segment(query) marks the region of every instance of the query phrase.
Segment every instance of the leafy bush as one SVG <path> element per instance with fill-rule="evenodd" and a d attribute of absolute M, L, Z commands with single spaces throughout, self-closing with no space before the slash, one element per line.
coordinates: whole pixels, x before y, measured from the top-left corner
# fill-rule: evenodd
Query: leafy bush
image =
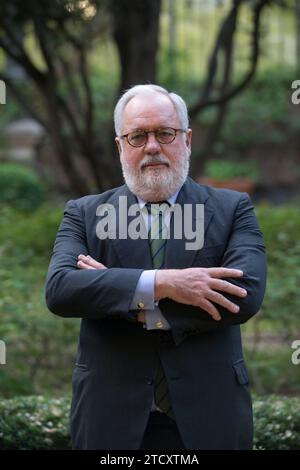
<path fill-rule="evenodd" d="M 44 204 L 34 212 L 25 214 L 9 207 L 0 207 L 0 336 L 6 343 L 8 366 L 4 368 L 0 376 L 0 393 L 2 397 L 12 397 L 16 395 L 47 394 L 55 392 L 59 397 L 69 391 L 80 320 L 70 318 L 66 319 L 54 316 L 47 310 L 44 300 L 44 283 L 53 244 L 58 227 L 63 214 L 63 205 Z M 256 210 L 266 242 L 269 267 L 267 290 L 261 314 L 256 316 L 243 327 L 246 333 L 259 329 L 264 330 L 267 323 L 273 334 L 282 335 L 284 342 L 282 350 L 249 351 L 248 362 L 256 392 L 260 394 L 269 392 L 284 393 L 299 391 L 299 375 L 290 362 L 290 341 L 300 337 L 300 318 L 298 314 L 300 310 L 300 298 L 298 294 L 300 282 L 300 214 L 297 206 L 272 207 L 262 206 Z"/>
<path fill-rule="evenodd" d="M 0 449 L 13 450 L 64 449 L 71 449 L 69 429 L 70 398 L 52 399 L 39 396 L 19 397 L 8 400 L 3 400 L 0 404 Z M 300 449 L 300 402 L 299 398 L 280 397 L 272 395 L 265 397 L 254 397 L 253 407 L 254 413 L 254 449 L 278 450 Z"/>
<path fill-rule="evenodd" d="M 3 259 L 7 259 L 10 264 L 13 263 L 20 265 L 25 262 L 30 262 L 30 266 L 41 257 L 49 259 L 58 227 L 63 215 L 63 206 L 55 206 L 48 204 L 44 204 L 30 214 L 21 212 L 11 207 L 0 207 L 0 241 L 1 251 L 0 255 Z"/>
<path fill-rule="evenodd" d="M 294 350 L 291 347 L 291 341 L 284 341 L 282 346 L 278 347 L 270 347 L 266 339 L 262 339 L 264 343 L 262 348 L 255 348 L 252 350 L 247 347 L 245 349 L 245 356 L 250 375 L 250 379 L 254 392 L 260 395 L 269 394 L 276 394 L 283 395 L 287 393 L 292 394 L 300 394 L 300 367 L 293 364 L 291 360 L 292 354 Z"/>
<path fill-rule="evenodd" d="M 17 395 L 40 394 L 46 394 L 54 389 L 60 394 L 69 391 L 79 326 L 79 320 L 56 317 L 47 310 L 44 299 L 44 283 L 55 235 L 63 213 L 63 208 L 44 205 L 31 214 L 25 214 L 8 207 L 1 207 L 0 215 L 0 338 L 5 341 L 7 348 L 7 358 L 8 366 L 4 368 L 0 375 L 0 391 L 2 397 L 11 397 Z"/>
<path fill-rule="evenodd" d="M 72 367 L 76 351 L 76 346 L 80 323 L 78 319 L 67 319 L 55 316 L 47 310 L 44 299 L 44 285 L 47 268 L 47 262 L 29 261 L 25 264 L 17 265 L 19 259 L 15 259 L 8 268 L 8 263 L 2 264 L 0 270 L 0 338 L 5 341 L 7 349 L 7 365 L 0 375 L 0 384 L 1 396 L 11 397 L 19 393 L 23 394 L 46 393 L 54 389 L 58 393 L 66 392 L 70 386 Z"/>
<path fill-rule="evenodd" d="M 214 178 L 218 180 L 226 180 L 234 178 L 245 177 L 250 178 L 255 181 L 259 178 L 259 173 L 257 168 L 254 162 L 237 162 L 225 160 L 214 159 L 208 161 L 205 165 L 204 172 L 203 174 L 208 177 Z"/>
<path fill-rule="evenodd" d="M 267 250 L 268 264 L 268 277 L 267 288 L 262 310 L 262 315 L 251 321 L 260 321 L 267 318 L 283 335 L 291 337 L 300 330 L 300 319 L 299 315 L 300 307 L 299 284 L 300 286 L 300 215 L 299 208 L 296 206 L 282 206 L 278 207 L 266 206 L 262 206 L 257 209 L 257 214 L 262 232 L 263 232 Z"/>
<path fill-rule="evenodd" d="M 35 210 L 42 202 L 44 198 L 44 192 L 42 184 L 36 174 L 29 168 L 24 167 L 20 165 L 10 164 L 0 164 L 0 204 L 12 204 L 13 206 L 25 211 Z"/>
<path fill-rule="evenodd" d="M 299 450 L 300 446 L 300 402 L 299 398 L 281 397 L 274 395 L 263 398 L 256 398 L 253 405 L 255 429 L 254 438 L 254 445 L 255 449 L 272 450 Z"/>
<path fill-rule="evenodd" d="M 47 398 L 40 396 L 32 396 L 30 397 L 18 397 L 0 402 L 0 449 L 11 450 L 15 449 L 19 450 L 60 449 L 71 449 L 69 433 L 69 418 L 70 398 L 54 399 Z"/>

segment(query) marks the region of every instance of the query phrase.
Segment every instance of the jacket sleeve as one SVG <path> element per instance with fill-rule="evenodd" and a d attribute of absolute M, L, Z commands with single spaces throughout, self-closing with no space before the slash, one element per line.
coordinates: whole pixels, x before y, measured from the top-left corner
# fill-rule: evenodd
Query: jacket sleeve
<path fill-rule="evenodd" d="M 64 216 L 57 234 L 47 276 L 45 290 L 46 303 L 51 312 L 64 317 L 81 317 L 94 319 L 111 318 L 125 319 L 134 322 L 135 312 L 129 311 L 130 306 L 142 269 L 111 268 L 100 270 L 81 270 L 77 268 L 77 258 L 79 254 L 88 254 L 85 226 L 81 212 L 76 201 L 69 201 L 65 208 Z"/>
<path fill-rule="evenodd" d="M 263 237 L 258 225 L 251 201 L 247 193 L 242 193 L 234 214 L 231 232 L 223 258 L 222 267 L 240 269 L 245 273 L 242 278 L 226 279 L 231 283 L 246 289 L 248 294 L 245 298 L 241 298 L 223 293 L 221 293 L 240 307 L 239 313 L 234 314 L 217 304 L 215 305 L 221 315 L 221 321 L 216 321 L 205 311 L 200 308 L 178 303 L 168 299 L 164 299 L 158 304 L 171 326 L 175 341 L 179 342 L 190 334 L 213 331 L 228 325 L 241 324 L 247 321 L 259 311 L 263 300 L 266 283 L 266 258 Z"/>

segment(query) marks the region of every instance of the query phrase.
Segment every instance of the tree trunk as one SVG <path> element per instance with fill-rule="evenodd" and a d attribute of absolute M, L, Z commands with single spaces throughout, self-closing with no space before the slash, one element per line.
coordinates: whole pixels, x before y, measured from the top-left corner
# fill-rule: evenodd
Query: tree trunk
<path fill-rule="evenodd" d="M 158 47 L 159 17 L 161 4 L 161 0 L 115 0 L 112 7 L 113 19 L 113 32 L 119 53 L 121 65 L 121 76 L 120 91 L 140 83 L 144 83 L 155 82 L 156 74 L 156 55 Z"/>
<path fill-rule="evenodd" d="M 297 73 L 300 74 L 300 0 L 296 0 L 296 61 Z"/>

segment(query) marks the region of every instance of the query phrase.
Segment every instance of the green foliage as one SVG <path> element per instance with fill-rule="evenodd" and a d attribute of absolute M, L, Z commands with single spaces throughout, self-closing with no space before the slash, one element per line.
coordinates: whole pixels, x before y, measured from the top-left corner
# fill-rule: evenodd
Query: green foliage
<path fill-rule="evenodd" d="M 214 178 L 221 181 L 239 177 L 246 177 L 251 179 L 255 181 L 258 179 L 259 173 L 257 168 L 254 162 L 236 162 L 225 160 L 214 159 L 207 162 L 204 169 L 204 175 L 211 178 Z"/>
<path fill-rule="evenodd" d="M 46 450 L 53 449 L 58 450 L 67 449 L 71 449 L 69 433 L 69 418 L 70 398 L 51 399 L 40 396 L 31 396 L 29 397 L 18 397 L 8 400 L 4 400 L 0 402 L 0 449 L 11 450 Z"/>
<path fill-rule="evenodd" d="M 254 399 L 254 421 L 255 425 L 254 442 L 255 448 L 259 450 L 298 450 L 300 447 L 300 398 L 280 397 L 272 395 L 267 397 L 262 397 Z"/>
<path fill-rule="evenodd" d="M 300 394 L 300 367 L 292 364 L 291 357 L 294 350 L 291 347 L 291 341 L 284 341 L 281 347 L 271 347 L 265 338 L 265 343 L 263 347 L 250 349 L 247 347 L 244 352 L 249 371 L 251 384 L 255 393 L 260 395 L 273 393 L 281 395 L 287 394 Z"/>
<path fill-rule="evenodd" d="M 70 397 L 66 397 L 58 399 L 48 398 L 40 396 L 32 396 L 28 397 L 18 397 L 8 400 L 3 400 L 0 404 L 0 450 L 37 450 L 48 449 L 56 450 L 71 449 L 69 430 Z M 254 448 L 258 449 L 275 450 L 300 449 L 300 402 L 299 398 L 280 397 L 272 395 L 267 397 L 254 397 L 253 407 L 254 415 Z"/>
<path fill-rule="evenodd" d="M 5 206 L 0 209 L 0 311 L 1 318 L 0 327 L 0 338 L 6 342 L 7 350 L 7 365 L 0 375 L 0 385 L 1 395 L 9 397 L 18 394 L 44 393 L 50 389 L 58 390 L 69 389 L 72 366 L 76 349 L 79 321 L 75 319 L 65 319 L 52 315 L 46 308 L 44 298 L 44 283 L 52 248 L 59 223 L 62 217 L 62 207 L 55 207 L 48 205 L 43 205 L 33 213 L 26 214 Z"/>
<path fill-rule="evenodd" d="M 249 88 L 232 102 L 227 116 L 222 134 L 222 138 L 225 142 L 231 142 L 238 151 L 245 151 L 249 145 L 256 145 L 269 143 L 276 144 L 282 144 L 287 143 L 289 139 L 287 129 L 290 125 L 289 100 L 290 87 L 294 76 L 294 70 L 286 68 L 277 69 L 265 71 L 257 75 Z"/>
<path fill-rule="evenodd" d="M 254 345 L 246 350 L 246 356 L 252 380 L 253 385 L 257 393 L 300 393 L 300 368 L 292 364 L 291 359 L 292 350 L 291 346 L 292 340 L 300 338 L 300 320 L 299 316 L 300 306 L 299 286 L 300 282 L 300 214 L 297 206 L 281 206 L 277 207 L 262 205 L 255 210 L 265 239 L 268 262 L 268 274 L 266 294 L 260 314 L 241 327 L 246 339 L 249 334 L 256 339 Z M 265 334 L 277 337 L 277 346 L 269 342 Z"/>
<path fill-rule="evenodd" d="M 281 144 L 289 144 L 291 135 L 299 131 L 299 119 L 296 119 L 289 108 L 291 88 L 291 84 L 297 74 L 294 69 L 287 67 L 277 68 L 275 69 L 269 69 L 257 74 L 247 89 L 230 102 L 221 135 L 215 145 L 214 149 L 216 154 L 224 155 L 224 153 L 237 156 L 244 156 L 248 149 L 256 146 L 270 144 L 276 145 Z M 215 121 L 216 109 L 212 107 L 205 110 L 199 117 L 199 121 L 206 126 L 210 126 Z"/>
<path fill-rule="evenodd" d="M 25 213 L 11 207 L 0 206 L 0 241 L 1 251 L 0 256 L 7 258 L 9 257 L 9 262 L 20 265 L 24 262 L 30 262 L 30 264 L 38 258 L 43 257 L 48 259 L 52 248 L 57 230 L 63 214 L 63 208 L 59 206 L 57 207 L 47 204 L 43 204 L 36 211 L 29 213 Z"/>
<path fill-rule="evenodd" d="M 9 87 L 7 87 L 7 97 L 5 107 L 5 112 L 0 112 L 0 129 L 2 130 L 10 123 L 14 120 L 24 117 L 24 111 L 21 106 L 13 97 L 10 93 Z M 18 92 L 22 92 L 26 97 L 31 100 L 36 97 L 34 94 L 34 90 L 32 89 L 32 85 L 25 80 L 15 80 L 15 85 Z M 3 139 L 2 131 L 0 138 Z M 2 143 L 0 140 L 0 144 Z"/>
<path fill-rule="evenodd" d="M 20 209 L 26 211 L 35 210 L 42 202 L 44 198 L 44 190 L 41 182 L 35 173 L 29 168 L 24 167 L 20 165 L 10 164 L 2 164 L 0 167 L 0 204 L 11 204 Z"/>
<path fill-rule="evenodd" d="M 11 397 L 17 394 L 27 395 L 32 394 L 64 393 L 69 390 L 79 328 L 79 319 L 65 319 L 52 315 L 46 308 L 44 298 L 44 283 L 53 244 L 58 227 L 63 214 L 63 206 L 44 204 L 34 212 L 27 214 L 9 207 L 0 207 L 0 338 L 7 342 L 7 365 L 0 373 L 0 388 L 2 396 Z M 272 333 L 282 335 L 285 341 L 283 350 L 269 351 L 248 351 L 248 363 L 255 390 L 260 393 L 275 392 L 281 393 L 298 392 L 300 380 L 297 367 L 290 365 L 290 343 L 300 331 L 300 298 L 298 294 L 300 282 L 300 214 L 297 206 L 286 206 L 278 207 L 260 206 L 256 211 L 266 241 L 269 269 L 267 290 L 261 314 L 242 327 L 249 333 L 252 329 L 263 330 L 267 322 L 272 328 Z"/>
<path fill-rule="evenodd" d="M 260 321 L 260 319 L 268 319 L 273 323 L 282 334 L 295 334 L 295 332 L 300 330 L 300 316 L 299 318 L 300 304 L 299 288 L 300 282 L 300 241 L 299 237 L 300 229 L 300 215 L 298 206 L 282 206 L 278 207 L 262 206 L 256 210 L 261 229 L 264 235 L 267 250 L 268 266 L 268 278 L 266 294 L 262 311 L 262 316 L 252 321 Z"/>

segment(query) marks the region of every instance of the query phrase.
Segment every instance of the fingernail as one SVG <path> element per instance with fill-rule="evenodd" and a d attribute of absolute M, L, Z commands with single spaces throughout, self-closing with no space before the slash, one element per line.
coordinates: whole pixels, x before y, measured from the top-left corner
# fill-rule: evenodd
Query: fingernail
<path fill-rule="evenodd" d="M 235 306 L 234 308 L 234 312 L 239 312 L 239 306 Z"/>

